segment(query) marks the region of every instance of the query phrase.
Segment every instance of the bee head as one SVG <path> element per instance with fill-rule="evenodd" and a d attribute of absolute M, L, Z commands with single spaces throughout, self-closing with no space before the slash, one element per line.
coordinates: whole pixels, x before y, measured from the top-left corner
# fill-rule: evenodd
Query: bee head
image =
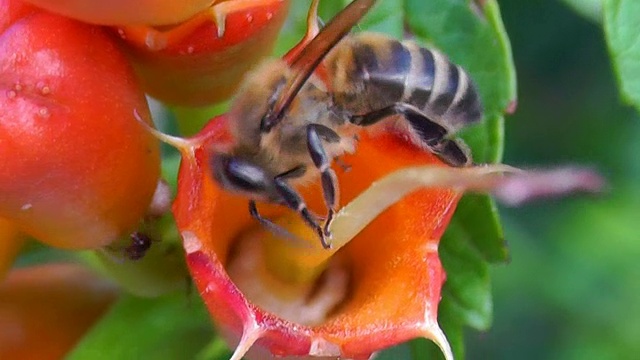
<path fill-rule="evenodd" d="M 259 144 L 261 134 L 266 131 L 261 130 L 261 124 L 262 120 L 273 105 L 291 76 L 292 72 L 287 63 L 280 59 L 273 59 L 261 63 L 254 70 L 247 74 L 231 106 L 230 114 L 235 131 L 234 135 L 243 145 L 252 146 Z"/>

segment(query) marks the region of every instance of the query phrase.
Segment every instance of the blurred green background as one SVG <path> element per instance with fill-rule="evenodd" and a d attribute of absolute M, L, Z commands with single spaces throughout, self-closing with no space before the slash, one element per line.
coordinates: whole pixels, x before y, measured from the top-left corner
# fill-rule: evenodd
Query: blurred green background
<path fill-rule="evenodd" d="M 640 353 L 640 181 L 640 117 L 633 109 L 622 104 L 599 20 L 582 16 L 564 3 L 551 0 L 499 0 L 505 25 L 511 40 L 518 77 L 519 106 L 517 112 L 506 120 L 505 162 L 523 167 L 548 166 L 563 163 L 591 164 L 610 180 L 610 188 L 604 195 L 549 201 L 517 209 L 501 208 L 506 236 L 511 252 L 511 264 L 492 268 L 494 292 L 494 324 L 487 333 L 467 332 L 467 359 L 637 359 Z"/>

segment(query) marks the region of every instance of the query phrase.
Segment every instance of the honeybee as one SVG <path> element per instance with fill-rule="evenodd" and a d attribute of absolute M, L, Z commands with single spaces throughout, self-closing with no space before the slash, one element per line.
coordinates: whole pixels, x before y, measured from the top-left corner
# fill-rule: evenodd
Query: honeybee
<path fill-rule="evenodd" d="M 224 189 L 244 194 L 248 197 L 250 214 L 266 227 L 279 232 L 286 231 L 259 214 L 255 201 L 263 201 L 280 204 L 298 212 L 304 221 L 316 231 L 324 248 L 330 248 L 330 226 L 339 202 L 339 192 L 336 174 L 331 166 L 333 160 L 346 153 L 354 153 L 357 143 L 357 134 L 362 128 L 378 124 L 396 127 L 405 132 L 413 142 L 436 155 L 451 166 L 467 166 L 471 161 L 470 153 L 461 141 L 451 137 L 459 128 L 480 121 L 482 117 L 482 109 L 478 93 L 468 74 L 437 51 L 424 48 L 411 41 L 402 41 L 376 33 L 349 34 L 350 30 L 377 1 L 373 0 L 355 0 L 338 14 L 289 62 L 279 59 L 265 61 L 245 77 L 228 113 L 234 139 L 233 149 L 223 152 L 214 152 L 211 157 L 212 176 Z M 291 184 L 320 177 L 327 214 L 324 218 L 314 215 Z M 308 17 L 314 19 L 318 1 L 314 0 Z"/>

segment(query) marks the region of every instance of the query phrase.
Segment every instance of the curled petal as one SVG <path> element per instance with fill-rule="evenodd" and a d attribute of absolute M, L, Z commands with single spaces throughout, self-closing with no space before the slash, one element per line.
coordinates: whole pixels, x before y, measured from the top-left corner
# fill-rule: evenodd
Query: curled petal
<path fill-rule="evenodd" d="M 456 188 L 462 191 L 468 189 L 487 190 L 502 179 L 502 174 L 506 172 L 517 172 L 518 170 L 512 167 L 504 165 L 493 165 L 465 168 L 450 168 L 432 165 L 428 166 L 405 168 L 394 172 L 371 184 L 371 186 L 339 211 L 330 230 L 337 235 L 333 240 L 334 247 L 341 247 L 349 241 L 390 206 L 396 203 L 409 194 L 423 188 Z"/>
<path fill-rule="evenodd" d="M 495 187 L 493 191 L 494 196 L 502 202 L 511 206 L 517 206 L 529 201 L 541 198 L 546 198 L 562 196 L 577 192 L 597 193 L 603 190 L 606 186 L 606 181 L 598 173 L 591 169 L 572 166 L 573 167 L 563 167 L 555 169 L 527 171 L 520 176 L 509 177 L 500 182 L 500 185 Z"/>

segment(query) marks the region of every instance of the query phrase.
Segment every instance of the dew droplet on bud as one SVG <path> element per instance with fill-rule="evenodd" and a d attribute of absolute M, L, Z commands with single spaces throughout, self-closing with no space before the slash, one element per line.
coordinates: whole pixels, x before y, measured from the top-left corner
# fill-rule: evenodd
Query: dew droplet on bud
<path fill-rule="evenodd" d="M 206 286 L 205 291 L 206 292 L 210 293 L 214 293 L 215 291 L 219 291 L 219 288 L 214 284 L 210 284 Z"/>
<path fill-rule="evenodd" d="M 251 14 L 247 14 L 246 17 L 246 18 L 248 22 L 252 22 L 253 20 L 253 16 Z"/>
<path fill-rule="evenodd" d="M 23 88 L 21 84 L 17 83 L 16 83 L 14 87 L 14 90 L 17 92 L 21 91 Z"/>
<path fill-rule="evenodd" d="M 17 94 L 14 90 L 10 90 L 6 92 L 6 94 L 7 98 L 12 99 L 16 97 L 17 95 Z"/>
<path fill-rule="evenodd" d="M 36 84 L 36 88 L 40 91 L 42 95 L 46 95 L 50 94 L 51 90 L 49 86 L 45 85 L 46 84 L 42 81 L 40 81 Z"/>
<path fill-rule="evenodd" d="M 44 107 L 43 107 L 38 110 L 38 115 L 42 117 L 47 118 L 50 116 L 50 113 L 48 109 Z"/>

